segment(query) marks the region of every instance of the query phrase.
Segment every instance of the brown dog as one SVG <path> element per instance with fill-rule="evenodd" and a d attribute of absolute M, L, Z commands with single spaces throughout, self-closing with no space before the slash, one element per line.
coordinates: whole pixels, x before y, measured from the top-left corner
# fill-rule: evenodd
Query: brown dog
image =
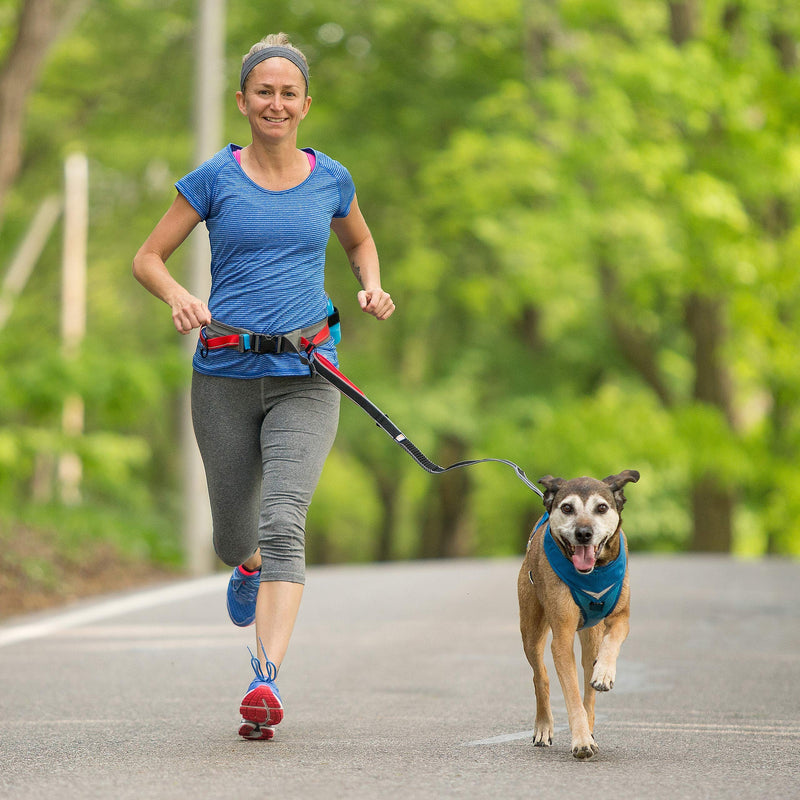
<path fill-rule="evenodd" d="M 614 685 L 617 660 L 621 646 L 629 631 L 629 606 L 630 594 L 627 569 L 627 545 L 621 530 L 621 513 L 625 500 L 623 488 L 627 483 L 639 481 L 638 471 L 628 470 L 601 480 L 587 477 L 568 480 L 547 476 L 538 481 L 545 489 L 543 501 L 547 514 L 540 519 L 531 535 L 518 582 L 520 625 L 525 653 L 532 668 L 537 708 L 533 743 L 544 748 L 552 744 L 554 725 L 549 696 L 549 681 L 544 662 L 544 652 L 548 631 L 553 630 L 552 655 L 565 700 L 572 737 L 572 752 L 576 759 L 591 759 L 599 750 L 593 735 L 595 691 L 609 691 Z M 573 647 L 576 630 L 580 638 L 584 681 L 584 695 L 582 704 Z"/>

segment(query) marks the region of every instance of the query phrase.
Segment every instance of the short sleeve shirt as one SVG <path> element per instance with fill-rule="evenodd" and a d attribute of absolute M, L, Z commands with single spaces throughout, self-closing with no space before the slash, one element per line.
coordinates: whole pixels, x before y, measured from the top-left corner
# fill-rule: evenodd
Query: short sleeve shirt
<path fill-rule="evenodd" d="M 213 318 L 223 323 L 268 335 L 278 335 L 313 325 L 326 317 L 327 299 L 324 286 L 325 255 L 332 219 L 348 216 L 356 188 L 347 169 L 321 152 L 312 151 L 317 159 L 310 175 L 300 185 L 284 191 L 268 191 L 248 178 L 234 156 L 237 145 L 229 145 L 175 184 L 178 190 L 204 220 L 208 230 L 211 249 L 211 291 L 208 303 Z M 192 365 L 200 373 L 239 378 L 310 374 L 308 369 L 296 354 L 269 354 L 239 353 L 234 349 L 212 350 L 203 358 L 199 344 Z M 337 365 L 335 346 L 329 341 L 319 350 Z"/>

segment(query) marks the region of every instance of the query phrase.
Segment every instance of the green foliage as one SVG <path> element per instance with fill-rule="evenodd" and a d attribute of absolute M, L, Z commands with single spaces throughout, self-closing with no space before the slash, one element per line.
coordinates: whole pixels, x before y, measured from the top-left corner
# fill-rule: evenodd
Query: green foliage
<path fill-rule="evenodd" d="M 301 131 L 301 146 L 314 146 L 348 165 L 381 254 L 385 285 L 398 303 L 395 317 L 381 326 L 357 311 L 355 283 L 337 243 L 330 246 L 327 286 L 343 313 L 342 361 L 345 371 L 435 460 L 455 441 L 465 457 L 497 456 L 518 461 L 531 477 L 640 470 L 643 480 L 628 490 L 626 529 L 633 548 L 671 550 L 686 547 L 691 535 L 690 493 L 698 478 L 709 474 L 736 498 L 734 549 L 744 554 L 799 553 L 792 528 L 800 507 L 797 455 L 800 444 L 799 297 L 800 223 L 800 85 L 780 41 L 800 40 L 800 12 L 781 0 L 734 4 L 705 1 L 691 38 L 678 47 L 670 38 L 669 8 L 661 1 L 566 0 L 556 5 L 529 2 L 293 0 L 266 5 L 243 0 L 228 4 L 225 139 L 245 144 L 249 132 L 233 101 L 241 55 L 266 32 L 285 29 L 309 56 L 314 103 Z M 164 308 L 130 278 L 130 258 L 174 195 L 173 182 L 191 167 L 195 5 L 187 0 L 111 0 L 94 6 L 52 51 L 27 113 L 24 168 L 8 200 L 0 241 L 0 264 L 7 265 L 43 196 L 60 191 L 63 156 L 79 148 L 88 153 L 91 179 L 89 331 L 80 359 L 67 363 L 58 349 L 60 231 L 54 233 L 0 340 L 0 502 L 15 514 L 36 516 L 31 492 L 42 464 L 74 449 L 84 462 L 84 507 L 57 521 L 72 536 L 130 525 L 148 557 L 174 559 L 179 502 L 176 446 L 190 367 Z M 418 554 L 426 520 L 446 478 L 426 476 L 356 408 L 344 402 L 339 436 L 309 515 L 309 556 L 314 560 L 366 560 L 378 555 L 380 538 L 388 536 L 390 558 Z M 472 553 L 486 555 L 519 553 L 542 505 L 505 467 L 488 464 L 470 469 L 464 501 Z M 719 353 L 729 389 L 729 407 L 697 399 L 697 335 L 687 326 L 686 305 L 696 296 L 720 303 L 725 332 Z M 71 442 L 59 432 L 63 401 L 75 392 L 85 399 L 87 436 Z M 0 60 L 10 44 L 7 27 L 0 23 Z M 179 251 L 169 264 L 180 279 L 185 257 Z M 10 3 L 0 3 L 0 22 L 11 18 Z"/>

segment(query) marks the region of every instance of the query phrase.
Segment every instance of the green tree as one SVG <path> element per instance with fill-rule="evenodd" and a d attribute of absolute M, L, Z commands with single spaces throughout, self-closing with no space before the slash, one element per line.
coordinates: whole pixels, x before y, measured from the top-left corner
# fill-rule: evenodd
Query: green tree
<path fill-rule="evenodd" d="M 22 162 L 22 143 L 27 101 L 36 84 L 43 64 L 53 43 L 73 25 L 88 4 L 88 0 L 24 0 L 17 9 L 7 2 L 0 6 L 0 14 L 8 20 L 16 10 L 16 22 L 5 26 L 6 31 L 14 34 L 12 42 L 2 42 L 6 49 L 5 56 L 0 65 L 0 141 L 4 144 L 0 150 L 0 227 L 2 220 L 5 196 L 19 173 Z"/>
<path fill-rule="evenodd" d="M 797 342 L 797 318 L 784 303 L 775 304 L 778 285 L 792 303 L 798 284 L 781 253 L 792 250 L 797 228 L 797 91 L 792 54 L 798 31 L 794 12 L 769 4 L 751 9 L 727 4 L 636 3 L 575 2 L 528 5 L 523 64 L 493 95 L 482 97 L 451 137 L 449 148 L 424 168 L 423 213 L 437 222 L 425 232 L 425 251 L 458 265 L 458 284 L 446 269 L 435 296 L 448 298 L 440 311 L 454 335 L 451 358 L 472 357 L 481 340 L 496 346 L 482 377 L 507 407 L 512 396 L 532 400 L 516 427 L 542 453 L 547 438 L 558 439 L 548 471 L 617 470 L 637 459 L 644 475 L 656 476 L 671 507 L 684 491 L 689 498 L 692 549 L 730 550 L 736 514 L 749 529 L 754 520 L 744 501 L 754 488 L 779 483 L 784 507 L 795 492 L 781 477 L 795 472 L 786 462 L 787 442 L 776 450 L 762 435 L 768 419 L 795 442 L 797 420 L 784 399 L 793 396 L 782 371 L 781 391 L 776 393 L 771 355 L 760 365 L 745 357 L 756 341 L 764 354 L 780 333 L 783 348 Z M 527 367 L 527 381 L 503 366 L 497 342 Z M 652 541 L 663 538 L 663 513 L 653 513 L 641 528 Z M 766 342 L 764 317 L 776 318 L 781 319 Z M 611 461 L 625 441 L 626 463 Z M 681 514 L 670 538 L 680 541 Z M 528 343 L 528 363 L 518 352 Z M 603 436 L 586 435 L 601 426 Z M 608 419 L 613 396 L 617 411 Z"/>
<path fill-rule="evenodd" d="M 498 455 L 519 462 L 533 479 L 547 473 L 604 475 L 632 466 L 643 472 L 626 517 L 633 546 L 709 549 L 788 552 L 800 501 L 795 457 L 800 443 L 797 294 L 800 93 L 797 82 L 798 11 L 779 0 L 685 2 L 588 0 L 471 2 L 293 0 L 268 6 L 246 0 L 229 5 L 227 140 L 242 142 L 248 131 L 233 101 L 241 54 L 267 31 L 285 29 L 311 58 L 312 111 L 301 129 L 301 144 L 317 147 L 349 166 L 381 253 L 386 286 L 398 302 L 398 313 L 383 327 L 358 314 L 350 268 L 332 246 L 327 285 L 343 314 L 342 362 L 345 370 L 434 461 Z M 62 157 L 80 147 L 91 164 L 90 326 L 82 360 L 64 366 L 54 346 L 31 347 L 29 331 L 48 344 L 57 341 L 59 246 L 54 236 L 0 339 L 0 497 L 6 514 L 26 514 L 43 455 L 78 446 L 86 463 L 86 509 L 119 514 L 119 526 L 147 520 L 150 553 L 176 537 L 178 399 L 191 371 L 163 308 L 131 282 L 129 259 L 174 195 L 173 181 L 192 167 L 191 109 L 195 6 L 188 0 L 96 3 L 50 50 L 24 116 L 21 168 L 6 195 L 0 263 L 7 264 L 41 198 L 60 189 Z M 344 407 L 338 440 L 309 515 L 311 558 L 322 560 L 517 553 L 542 505 L 500 464 L 435 477 L 426 475 L 357 409 Z M 63 441 L 59 417 L 63 397 L 76 390 L 86 397 L 88 434 L 81 443 Z M 8 63 L 22 2 L 0 2 L 0 62 Z M 170 266 L 182 275 L 183 253 Z"/>

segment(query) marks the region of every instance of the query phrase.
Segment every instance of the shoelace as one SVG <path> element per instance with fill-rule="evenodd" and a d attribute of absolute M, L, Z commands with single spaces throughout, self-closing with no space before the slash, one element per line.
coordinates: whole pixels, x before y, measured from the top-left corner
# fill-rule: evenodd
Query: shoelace
<path fill-rule="evenodd" d="M 259 658 L 253 654 L 248 645 L 248 651 L 251 656 L 251 665 L 257 678 L 266 682 L 274 682 L 277 676 L 277 668 L 275 664 L 269 660 L 261 639 L 259 637 L 259 643 L 266 662 L 266 668 L 267 676 L 265 677 Z"/>

